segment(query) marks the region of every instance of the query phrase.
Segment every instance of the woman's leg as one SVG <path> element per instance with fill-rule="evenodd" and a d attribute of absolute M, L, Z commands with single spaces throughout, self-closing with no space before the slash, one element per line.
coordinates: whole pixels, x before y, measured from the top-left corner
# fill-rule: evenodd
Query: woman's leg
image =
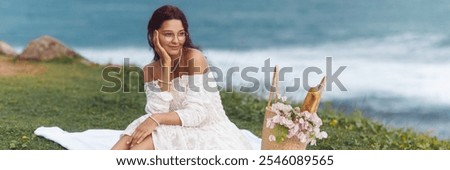
<path fill-rule="evenodd" d="M 131 148 L 129 149 L 132 150 L 155 150 L 153 141 L 152 136 L 153 135 L 150 135 L 144 139 L 141 143 L 137 144 Z"/>
<path fill-rule="evenodd" d="M 128 139 L 129 141 L 131 137 L 127 135 L 125 135 L 123 136 L 119 139 L 119 141 L 110 149 L 115 150 L 129 150 L 130 148 L 128 144 L 127 143 Z"/>

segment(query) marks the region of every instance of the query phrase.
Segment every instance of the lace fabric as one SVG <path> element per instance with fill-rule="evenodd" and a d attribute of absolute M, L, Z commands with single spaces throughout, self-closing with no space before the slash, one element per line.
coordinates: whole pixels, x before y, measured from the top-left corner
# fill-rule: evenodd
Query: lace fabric
<path fill-rule="evenodd" d="M 171 92 L 161 92 L 157 81 L 148 82 L 144 85 L 147 98 L 147 102 L 145 108 L 146 114 L 135 120 L 125 129 L 123 135 L 131 135 L 137 127 L 153 113 L 161 113 L 175 111 L 180 117 L 182 126 L 164 125 L 159 126 L 152 134 L 154 144 L 156 149 L 181 149 L 185 150 L 190 149 L 251 149 L 251 145 L 236 126 L 229 120 L 224 111 L 217 86 L 212 73 L 209 72 L 205 74 L 186 75 L 173 79 Z"/>

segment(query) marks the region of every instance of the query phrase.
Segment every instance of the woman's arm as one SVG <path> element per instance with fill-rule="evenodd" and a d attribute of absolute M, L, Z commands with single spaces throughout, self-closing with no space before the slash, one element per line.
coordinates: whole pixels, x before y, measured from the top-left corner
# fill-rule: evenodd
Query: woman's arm
<path fill-rule="evenodd" d="M 167 52 L 161 45 L 159 39 L 159 32 L 156 30 L 154 31 L 153 42 L 155 42 L 155 49 L 157 53 L 158 53 L 160 57 L 162 70 L 161 77 L 162 82 L 160 82 L 160 86 L 162 91 L 170 91 L 170 76 L 171 62 L 171 58 Z"/>
<path fill-rule="evenodd" d="M 153 114 L 152 116 L 159 124 L 170 125 L 180 125 L 181 127 L 181 121 L 177 113 L 175 112 L 167 112 L 165 113 L 161 113 Z"/>
<path fill-rule="evenodd" d="M 188 105 L 183 109 L 171 112 L 159 113 L 155 113 L 151 115 L 152 118 L 148 118 L 137 127 L 135 131 L 132 135 L 132 139 L 128 142 L 132 148 L 136 144 L 141 142 L 156 129 L 158 124 L 171 125 L 177 125 L 182 126 L 183 122 L 179 114 L 182 114 L 183 119 L 188 126 L 201 123 L 205 117 L 206 109 L 199 109 L 203 107 L 200 102 L 202 101 L 201 96 L 190 96 L 190 98 L 195 98 L 197 102 L 188 103 Z M 200 52 L 196 50 L 192 50 L 187 56 L 189 65 L 188 66 L 189 70 L 188 73 L 189 75 L 198 74 L 202 74 L 207 71 L 208 65 L 206 60 Z M 161 88 L 162 92 L 164 90 L 162 86 Z M 190 95 L 195 95 L 194 93 Z M 201 85 L 201 83 L 197 85 Z M 167 68 L 170 69 L 170 67 Z"/>
<path fill-rule="evenodd" d="M 189 51 L 187 55 L 188 65 L 188 74 L 191 75 L 198 74 L 202 74 L 207 71 L 208 67 L 207 61 L 206 60 L 200 51 L 192 49 Z M 182 125 L 182 122 L 179 115 L 176 111 L 172 111 L 174 112 L 171 112 L 155 114 L 153 116 L 160 124 L 171 125 Z M 186 108 L 182 110 L 190 109 L 191 108 Z M 195 113 L 192 117 L 196 117 Z M 195 97 L 200 97 L 201 99 L 201 96 L 197 96 Z M 197 114 L 201 114 L 203 113 L 199 113 Z"/>

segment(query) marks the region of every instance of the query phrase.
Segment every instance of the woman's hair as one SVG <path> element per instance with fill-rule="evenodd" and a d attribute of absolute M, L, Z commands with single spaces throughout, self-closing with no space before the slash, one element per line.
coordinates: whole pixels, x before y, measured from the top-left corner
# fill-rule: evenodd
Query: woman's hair
<path fill-rule="evenodd" d="M 190 36 L 188 28 L 188 23 L 186 18 L 183 12 L 178 8 L 174 6 L 169 5 L 165 5 L 155 10 L 148 23 L 147 30 L 147 37 L 148 43 L 153 50 L 154 54 L 154 61 L 158 60 L 161 57 L 155 52 L 155 47 L 152 41 L 153 35 L 154 30 L 159 29 L 164 21 L 174 19 L 180 20 L 182 23 L 184 30 L 186 33 L 186 39 L 184 43 L 183 48 L 192 48 L 199 49 L 199 47 L 193 44 L 190 38 Z"/>

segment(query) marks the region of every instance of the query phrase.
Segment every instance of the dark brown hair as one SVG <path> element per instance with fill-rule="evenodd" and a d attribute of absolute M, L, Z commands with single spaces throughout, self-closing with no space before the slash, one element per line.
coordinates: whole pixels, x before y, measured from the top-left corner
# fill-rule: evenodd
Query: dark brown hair
<path fill-rule="evenodd" d="M 164 21 L 174 19 L 180 20 L 182 23 L 184 30 L 186 33 L 186 39 L 183 48 L 193 48 L 198 49 L 200 50 L 198 46 L 194 45 L 191 40 L 188 28 L 189 26 L 186 18 L 183 12 L 178 8 L 174 6 L 169 5 L 165 5 L 155 10 L 150 19 L 148 23 L 147 30 L 147 37 L 148 43 L 153 50 L 154 54 L 154 61 L 158 60 L 161 57 L 155 52 L 155 47 L 152 41 L 153 35 L 154 30 L 159 29 Z"/>

